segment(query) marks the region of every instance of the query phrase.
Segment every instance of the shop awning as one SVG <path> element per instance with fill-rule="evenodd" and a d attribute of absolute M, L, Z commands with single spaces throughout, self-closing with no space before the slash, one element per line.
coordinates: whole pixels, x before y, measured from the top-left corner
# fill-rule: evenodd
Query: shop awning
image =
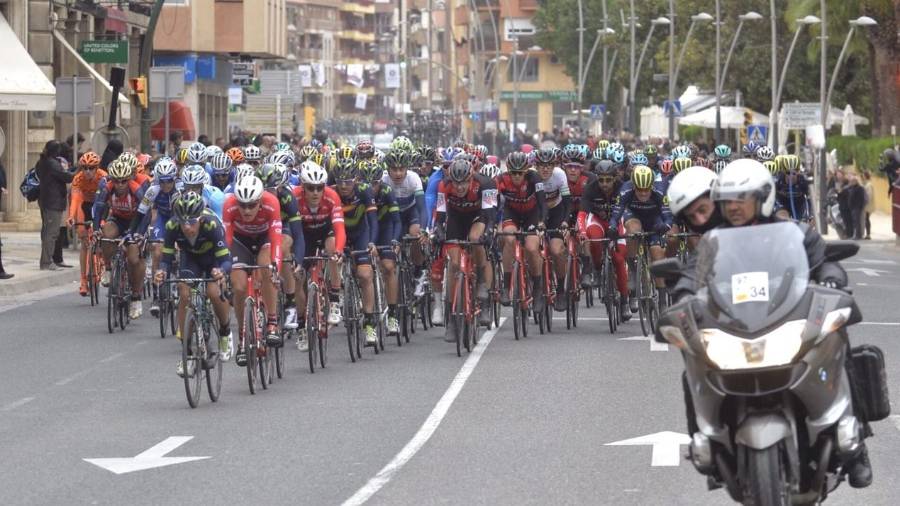
<path fill-rule="evenodd" d="M 184 140 L 192 140 L 196 139 L 196 130 L 190 108 L 184 101 L 171 101 L 169 104 L 169 126 L 170 134 L 180 130 Z M 165 117 L 164 117 L 151 127 L 151 136 L 152 140 L 161 141 L 165 139 Z"/>
<path fill-rule="evenodd" d="M 55 87 L 33 60 L 16 35 L 4 17 L 0 13 L 0 48 L 3 48 L 2 65 L 0 72 L 0 110 L 25 111 L 55 111 Z"/>

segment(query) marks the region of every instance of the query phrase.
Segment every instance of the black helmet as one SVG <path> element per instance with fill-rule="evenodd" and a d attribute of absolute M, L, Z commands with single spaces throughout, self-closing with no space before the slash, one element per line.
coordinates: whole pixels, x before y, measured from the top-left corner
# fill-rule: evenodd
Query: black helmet
<path fill-rule="evenodd" d="M 467 160 L 461 157 L 452 161 L 447 170 L 447 175 L 451 181 L 458 183 L 464 181 L 470 177 L 472 173 L 472 164 Z"/>
<path fill-rule="evenodd" d="M 424 162 L 429 162 L 434 163 L 437 159 L 437 154 L 434 148 L 428 145 L 420 147 L 419 152 Z"/>
<path fill-rule="evenodd" d="M 527 170 L 529 164 L 528 157 L 524 152 L 513 152 L 508 155 L 506 160 L 507 170 L 510 172 L 522 172 Z"/>
<path fill-rule="evenodd" d="M 409 167 L 411 164 L 411 158 L 408 152 L 403 150 L 390 150 L 385 156 L 383 161 L 385 162 L 388 167 Z"/>
<path fill-rule="evenodd" d="M 544 165 L 556 163 L 556 154 L 553 148 L 542 148 L 535 153 L 535 161 L 536 163 Z"/>
<path fill-rule="evenodd" d="M 618 174 L 616 165 L 611 160 L 605 159 L 596 161 L 594 169 L 595 174 L 599 176 L 617 176 Z"/>
<path fill-rule="evenodd" d="M 185 223 L 193 219 L 199 218 L 205 208 L 205 202 L 201 196 L 197 192 L 189 191 L 190 192 L 181 193 L 175 201 L 172 210 L 174 216 L 179 223 Z"/>

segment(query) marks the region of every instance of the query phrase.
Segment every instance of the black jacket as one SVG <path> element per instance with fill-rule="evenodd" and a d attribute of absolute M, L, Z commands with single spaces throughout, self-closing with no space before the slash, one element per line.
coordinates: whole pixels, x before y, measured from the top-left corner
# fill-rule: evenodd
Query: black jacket
<path fill-rule="evenodd" d="M 41 209 L 56 211 L 65 211 L 67 207 L 67 184 L 71 182 L 74 176 L 72 173 L 65 171 L 57 160 L 52 158 L 42 158 L 36 166 L 36 171 L 41 183 L 39 187 L 40 191 L 38 202 Z"/>
<path fill-rule="evenodd" d="M 796 223 L 804 234 L 804 245 L 810 270 L 810 280 L 821 283 L 827 280 L 835 280 L 837 287 L 845 287 L 848 283 L 848 278 L 846 273 L 839 263 L 827 261 L 825 257 L 825 250 L 826 242 L 814 228 L 805 223 Z M 681 276 L 672 290 L 672 294 L 676 301 L 686 296 L 695 294 L 700 285 L 696 275 L 696 255 L 692 255 Z M 758 220 L 757 224 L 765 224 L 791 220 L 782 220 L 774 217 Z M 727 223 L 722 227 L 730 227 Z"/>
<path fill-rule="evenodd" d="M 866 204 L 866 193 L 864 188 L 858 184 L 853 184 L 847 186 L 847 195 L 848 209 L 853 210 L 861 210 L 865 208 Z"/>

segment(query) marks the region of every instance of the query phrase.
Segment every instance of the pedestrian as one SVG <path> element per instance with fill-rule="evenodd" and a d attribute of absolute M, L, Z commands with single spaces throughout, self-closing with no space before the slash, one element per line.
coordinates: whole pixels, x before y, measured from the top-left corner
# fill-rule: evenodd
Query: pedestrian
<path fill-rule="evenodd" d="M 833 182 L 833 188 L 837 198 L 838 209 L 844 229 L 844 238 L 853 238 L 854 227 L 851 219 L 849 201 L 848 181 L 844 170 L 839 168 L 835 170 Z"/>
<path fill-rule="evenodd" d="M 62 252 L 58 240 L 64 212 L 67 206 L 67 184 L 73 180 L 73 174 L 65 170 L 57 159 L 60 155 L 62 150 L 62 144 L 55 140 L 50 140 L 46 144 L 44 149 L 36 166 L 36 172 L 40 181 L 38 201 L 42 220 L 40 270 L 56 270 L 61 267 L 72 267 L 62 262 Z"/>
<path fill-rule="evenodd" d="M 124 151 L 124 147 L 121 141 L 112 138 L 108 143 L 101 157 L 100 168 L 105 171 L 108 167 L 108 165 L 118 158 Z"/>
<path fill-rule="evenodd" d="M 5 168 L 0 161 L 0 203 L 2 203 L 2 196 L 8 193 L 7 186 L 7 182 Z M 2 239 L 0 239 L 0 280 L 8 279 L 13 277 L 14 275 L 5 271 L 3 266 L 2 259 Z"/>
<path fill-rule="evenodd" d="M 80 155 L 80 146 L 86 140 L 79 132 L 77 146 L 75 144 L 73 135 L 68 136 L 63 146 L 62 157 L 66 160 L 70 167 L 74 167 L 74 161 L 77 160 Z"/>
<path fill-rule="evenodd" d="M 864 223 L 864 216 L 866 204 L 866 191 L 860 183 L 859 178 L 855 172 L 848 173 L 848 183 L 847 187 L 848 197 L 848 206 L 850 214 L 850 221 L 853 227 L 852 234 L 848 231 L 848 237 L 857 240 L 861 240 L 863 236 L 862 226 Z"/>
<path fill-rule="evenodd" d="M 871 240 L 871 223 L 870 216 L 875 210 L 875 204 L 874 187 L 871 181 L 871 173 L 867 170 L 863 170 L 862 175 L 866 197 L 865 216 L 864 221 L 865 235 L 864 240 Z"/>

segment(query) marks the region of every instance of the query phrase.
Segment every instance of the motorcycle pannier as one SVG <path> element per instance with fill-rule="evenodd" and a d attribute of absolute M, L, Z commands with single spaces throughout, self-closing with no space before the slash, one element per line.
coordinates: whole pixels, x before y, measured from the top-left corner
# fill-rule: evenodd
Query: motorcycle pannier
<path fill-rule="evenodd" d="M 886 375 L 884 357 L 882 350 L 874 345 L 861 345 L 851 349 L 852 375 L 861 405 L 866 417 L 867 421 L 879 421 L 889 416 L 891 410 Z"/>

